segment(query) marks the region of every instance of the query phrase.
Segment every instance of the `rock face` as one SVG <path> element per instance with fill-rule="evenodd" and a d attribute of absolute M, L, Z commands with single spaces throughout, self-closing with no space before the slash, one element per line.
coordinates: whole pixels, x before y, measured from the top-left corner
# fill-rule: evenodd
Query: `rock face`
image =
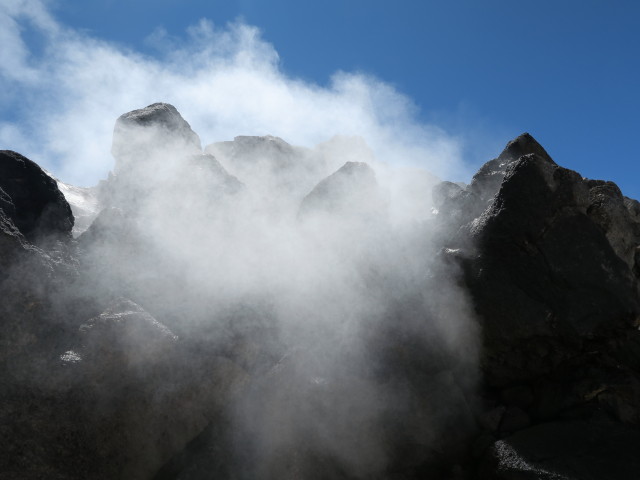
<path fill-rule="evenodd" d="M 569 342 L 596 337 L 610 331 L 633 328 L 640 312 L 636 289 L 636 279 L 628 264 L 616 254 L 607 238 L 606 231 L 587 214 L 591 210 L 589 184 L 574 172 L 562 168 L 535 154 L 528 154 L 511 164 L 493 203 L 469 228 L 479 255 L 468 262 L 468 281 L 485 322 L 485 340 L 498 348 L 518 348 L 522 354 L 530 348 L 532 340 L 555 342 L 563 340 Z M 536 375 L 556 368 L 552 361 L 545 366 L 532 358 L 524 362 L 524 377 L 531 375 L 534 368 L 540 368 Z M 514 370 L 513 377 L 499 381 L 518 381 L 521 374 Z"/>
<path fill-rule="evenodd" d="M 469 185 L 441 182 L 423 196 L 434 208 L 393 230 L 390 205 L 369 149 L 359 142 L 350 160 L 328 176 L 326 156 L 347 144 L 337 140 L 313 151 L 292 146 L 277 137 L 238 137 L 200 150 L 200 139 L 172 105 L 158 103 L 120 116 L 114 130 L 115 171 L 99 188 L 100 213 L 76 240 L 70 236 L 75 219 L 60 189 L 86 206 L 95 193 L 58 183 L 31 161 L 12 151 L 0 151 L 0 450 L 0 478 L 283 479 L 441 478 L 463 480 L 637 478 L 640 441 L 640 202 L 624 197 L 614 183 L 587 179 L 558 165 L 530 134 L 522 134 L 477 172 Z"/>
<path fill-rule="evenodd" d="M 558 166 L 529 134 L 524 134 L 508 144 L 503 154 L 483 166 L 466 189 L 443 182 L 434 192 L 449 229 L 450 254 L 463 266 L 465 280 L 483 328 L 482 368 L 487 406 L 483 427 L 496 442 L 488 451 L 481 478 L 632 478 L 635 467 L 631 455 L 620 450 L 610 456 L 591 440 L 600 435 L 623 435 L 632 444 L 638 446 L 637 431 L 619 424 L 638 426 L 638 408 L 630 406 L 639 399 L 637 361 L 628 355 L 639 338 L 637 327 L 640 309 L 635 251 L 639 242 L 636 202 L 625 198 L 613 183 L 584 179 L 577 173 Z M 594 451 L 607 467 L 595 466 L 582 461 Z M 575 418 L 586 419 L 586 423 L 574 422 Z"/>
<path fill-rule="evenodd" d="M 51 235 L 69 235 L 74 224 L 74 218 L 68 203 L 58 188 L 56 182 L 51 178 L 35 163 L 14 151 L 4 150 L 0 152 L 0 203 L 7 217 L 10 218 L 23 235 L 32 241 Z"/>

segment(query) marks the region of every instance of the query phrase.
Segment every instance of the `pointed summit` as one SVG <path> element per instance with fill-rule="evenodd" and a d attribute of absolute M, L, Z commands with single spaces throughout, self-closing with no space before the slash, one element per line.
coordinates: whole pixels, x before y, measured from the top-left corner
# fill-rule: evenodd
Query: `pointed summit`
<path fill-rule="evenodd" d="M 508 166 L 523 156 L 533 154 L 544 161 L 556 165 L 543 147 L 528 133 L 524 133 L 509 142 L 498 157 L 487 162 L 483 165 L 473 177 L 470 186 L 471 191 L 479 197 L 483 203 L 489 201 L 498 190 L 503 179 Z"/>
<path fill-rule="evenodd" d="M 379 212 L 381 208 L 381 195 L 374 170 L 365 162 L 347 162 L 338 170 L 317 184 L 313 190 L 303 199 L 298 213 L 302 216 L 322 212 L 326 214 L 334 214 L 362 216 L 371 216 Z"/>
<path fill-rule="evenodd" d="M 553 161 L 544 148 L 537 142 L 533 136 L 526 132 L 525 132 L 509 142 L 497 159 L 501 162 L 510 162 L 519 158 L 524 155 L 534 153 L 554 163 Z"/>
<path fill-rule="evenodd" d="M 174 155 L 197 154 L 202 152 L 200 138 L 174 106 L 166 103 L 155 103 L 143 108 L 131 111 L 120 116 L 115 124 L 111 151 L 116 160 L 116 172 L 125 165 L 155 156 L 161 157 Z"/>

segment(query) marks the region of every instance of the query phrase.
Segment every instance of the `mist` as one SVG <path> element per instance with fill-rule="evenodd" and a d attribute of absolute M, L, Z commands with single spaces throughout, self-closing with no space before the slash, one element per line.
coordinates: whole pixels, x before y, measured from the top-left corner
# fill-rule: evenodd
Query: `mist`
<path fill-rule="evenodd" d="M 453 234 L 439 218 L 430 191 L 443 178 L 462 178 L 465 173 L 459 141 L 434 125 L 419 124 L 412 102 L 389 85 L 368 75 L 337 72 L 327 86 L 311 84 L 283 73 L 276 51 L 253 26 L 238 22 L 220 28 L 203 19 L 182 38 L 171 38 L 162 30 L 150 33 L 148 41 L 161 51 L 154 59 L 59 25 L 43 3 L 10 1 L 1 8 L 0 28 L 10 49 L 3 52 L 2 85 L 16 93 L 1 97 L 3 108 L 17 107 L 18 120 L 0 123 L 0 142 L 36 160 L 65 186 L 99 184 L 88 191 L 92 214 L 71 244 L 78 259 L 77 277 L 64 291 L 64 297 L 94 308 L 96 317 L 80 328 L 81 343 L 63 348 L 59 358 L 92 360 L 91 337 L 103 318 L 141 315 L 146 324 L 162 324 L 161 346 L 150 348 L 146 331 L 128 330 L 124 365 L 140 379 L 154 378 L 160 356 L 184 366 L 179 385 L 203 383 L 208 392 L 192 413 L 205 416 L 194 430 L 230 425 L 215 443 L 225 445 L 223 478 L 383 478 L 401 463 L 406 469 L 441 460 L 439 451 L 451 452 L 475 427 L 472 413 L 478 366 L 478 331 L 458 270 L 442 251 L 442 239 Z M 169 460 L 159 446 L 131 444 L 128 478 L 146 478 Z M 210 360 L 223 358 L 234 365 L 224 382 L 238 384 L 230 401 L 209 382 Z M 44 40 L 42 51 L 34 53 L 22 34 L 33 31 Z M 170 356 L 161 347 L 170 340 Z"/>
<path fill-rule="evenodd" d="M 442 178 L 461 180 L 469 177 L 461 158 L 462 142 L 437 126 L 420 123 L 417 119 L 417 108 L 410 99 L 379 79 L 362 73 L 335 72 L 326 85 L 313 84 L 290 76 L 285 72 L 274 47 L 262 39 L 259 29 L 240 21 L 219 27 L 204 18 L 177 38 L 160 29 L 149 33 L 148 44 L 158 50 L 153 57 L 99 39 L 59 24 L 43 2 L 10 0 L 0 7 L 0 24 L 4 35 L 0 79 L 4 93 L 0 95 L 0 106 L 13 114 L 0 123 L 0 142 L 38 160 L 58 178 L 75 185 L 89 186 L 104 178 L 113 165 L 109 150 L 114 119 L 124 112 L 160 101 L 175 105 L 206 143 L 233 139 L 237 135 L 275 135 L 294 145 L 312 147 L 337 135 L 361 136 L 382 162 L 424 167 Z"/>

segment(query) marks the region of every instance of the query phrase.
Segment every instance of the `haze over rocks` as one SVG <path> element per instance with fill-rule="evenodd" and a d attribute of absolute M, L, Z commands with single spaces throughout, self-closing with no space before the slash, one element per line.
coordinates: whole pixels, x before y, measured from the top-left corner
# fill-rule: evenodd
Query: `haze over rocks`
<path fill-rule="evenodd" d="M 426 172 L 402 171 L 377 159 L 360 138 L 336 137 L 312 149 L 293 146 L 276 136 L 243 137 L 202 147 L 200 138 L 172 105 L 158 103 L 122 115 L 116 122 L 113 139 L 114 171 L 96 187 L 84 190 L 53 179 L 34 162 L 13 151 L 0 151 L 0 470 L 1 478 L 252 479 L 585 479 L 637 479 L 640 438 L 640 298 L 640 203 L 625 197 L 613 183 L 586 179 L 556 163 L 529 133 L 510 141 L 502 153 L 482 166 L 468 185 L 441 181 Z"/>

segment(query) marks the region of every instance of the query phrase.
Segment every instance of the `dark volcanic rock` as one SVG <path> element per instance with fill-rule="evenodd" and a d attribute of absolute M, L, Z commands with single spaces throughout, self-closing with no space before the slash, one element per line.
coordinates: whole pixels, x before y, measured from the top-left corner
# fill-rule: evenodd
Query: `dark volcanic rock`
<path fill-rule="evenodd" d="M 640 445 L 637 431 L 622 425 L 638 425 L 640 419 L 639 336 L 640 301 L 638 294 L 639 203 L 624 197 L 614 183 L 583 179 L 578 173 L 558 166 L 534 139 L 526 134 L 511 142 L 500 156 L 484 165 L 465 189 L 444 181 L 433 190 L 442 226 L 449 231 L 444 243 L 457 248 L 445 250 L 446 255 L 459 261 L 482 327 L 481 363 L 486 405 L 478 420 L 485 433 L 476 444 L 486 445 L 490 438 L 514 434 L 494 444 L 477 478 L 498 479 L 559 479 L 634 478 L 638 468 L 631 452 Z"/>
<path fill-rule="evenodd" d="M 83 379 L 87 404 L 82 409 L 87 429 L 100 447 L 95 459 L 100 469 L 101 478 L 120 478 L 143 479 L 150 478 L 166 462 L 202 431 L 221 408 L 228 403 L 245 376 L 244 371 L 232 362 L 209 351 L 207 356 L 198 356 L 188 350 L 174 333 L 134 302 L 122 298 L 114 301 L 103 313 L 80 326 L 80 347 L 66 353 L 66 358 L 76 375 Z"/>
<path fill-rule="evenodd" d="M 535 155 L 526 155 L 510 167 L 495 202 L 471 228 L 481 255 L 494 269 L 491 274 L 524 291 L 528 297 L 550 307 L 563 325 L 556 325 L 561 328 L 571 326 L 571 333 L 586 334 L 593 333 L 598 326 L 614 328 L 619 320 L 635 320 L 638 304 L 633 295 L 633 279 L 627 267 L 615 253 L 605 235 L 586 214 L 588 206 L 588 189 L 578 174 L 554 165 Z M 521 325 L 527 317 L 523 311 L 513 317 Z M 538 334 L 552 332 L 541 325 Z M 507 328 L 509 337 L 513 338 L 515 332 Z M 500 303 L 510 302 L 507 294 Z"/>
<path fill-rule="evenodd" d="M 0 189 L 3 193 L 0 197 L 0 206 L 24 236 L 32 242 L 50 235 L 58 235 L 69 236 L 74 223 L 74 219 L 69 205 L 57 186 L 56 182 L 39 167 L 36 163 L 13 151 L 3 150 L 0 154 Z"/>
<path fill-rule="evenodd" d="M 113 369 L 119 371 L 123 368 L 136 368 L 138 364 L 153 363 L 171 349 L 177 338 L 167 327 L 163 325 L 131 300 L 121 299 L 97 317 L 88 321 L 80 327 L 83 346 L 88 355 L 109 355 L 104 359 L 98 359 L 95 363 L 103 369 Z M 107 362 L 122 362 L 117 366 L 109 366 Z"/>
<path fill-rule="evenodd" d="M 5 215 L 12 219 L 15 215 L 15 207 L 9 195 L 0 188 L 0 209 L 2 209 Z"/>
<path fill-rule="evenodd" d="M 637 214 L 638 210 L 638 202 L 624 197 L 618 187 L 612 182 L 590 180 L 586 183 L 589 187 L 589 205 L 587 213 L 594 223 L 599 226 L 606 236 L 611 246 L 619 257 L 625 261 L 631 269 L 635 269 L 637 248 L 640 241 L 640 219 Z"/>
<path fill-rule="evenodd" d="M 483 165 L 466 189 L 444 182 L 435 188 L 433 194 L 440 204 L 441 223 L 449 233 L 447 243 L 458 250 L 448 250 L 462 261 L 466 282 L 483 325 L 485 378 L 491 385 L 510 386 L 548 374 L 567 360 L 581 355 L 588 342 L 598 342 L 634 329 L 640 313 L 640 301 L 637 294 L 636 248 L 640 241 L 636 203 L 623 197 L 616 186 L 610 182 L 584 180 L 578 173 L 558 166 L 530 135 L 524 134 L 508 144 L 499 157 Z"/>
<path fill-rule="evenodd" d="M 6 215 L 3 209 L 0 209 L 0 265 L 4 273 L 0 274 L 0 278 L 5 276 L 8 268 L 14 263 L 17 251 L 27 249 L 29 248 L 28 242 L 14 224 L 10 217 Z"/>
<path fill-rule="evenodd" d="M 589 192 L 587 183 L 576 173 L 558 166 L 545 157 L 529 153 L 511 164 L 493 204 L 470 227 L 477 254 L 467 263 L 466 275 L 477 309 L 483 320 L 483 333 L 488 351 L 502 367 L 487 370 L 488 379 L 500 383 L 551 371 L 561 359 L 553 357 L 567 355 L 566 347 L 558 349 L 558 341 L 579 344 L 581 339 L 602 336 L 617 329 L 633 328 L 640 312 L 640 303 L 636 295 L 636 281 L 628 265 L 616 254 L 602 229 L 588 216 Z M 536 351 L 547 338 L 549 354 L 540 356 Z M 518 355 L 506 353 L 516 347 Z M 526 351 L 534 356 L 526 361 Z M 499 356 L 506 358 L 506 362 L 498 360 Z"/>
<path fill-rule="evenodd" d="M 105 208 L 76 242 L 69 238 L 74 219 L 56 184 L 36 164 L 13 152 L 0 152 L 0 445 L 0 475 L 4 478 L 345 478 L 620 479 L 637 478 L 640 416 L 640 299 L 640 203 L 624 197 L 614 183 L 587 179 L 556 164 L 531 135 L 522 134 L 480 169 L 468 186 L 442 181 L 432 191 L 435 221 L 446 233 L 426 236 L 433 216 L 422 218 L 407 241 L 388 220 L 388 203 L 369 164 L 350 161 L 330 176 L 308 165 L 313 155 L 276 137 L 240 137 L 208 147 L 203 156 L 199 138 L 172 105 L 156 104 L 122 115 L 115 124 L 113 146 L 117 171 L 101 186 Z M 284 193 L 287 215 L 298 208 L 300 232 L 321 232 L 323 246 L 335 247 L 359 295 L 376 300 L 360 313 L 359 296 L 340 298 L 339 288 L 327 292 L 327 315 L 337 322 L 304 331 L 303 324 L 314 319 L 306 304 L 297 319 L 298 296 L 286 297 L 282 308 L 280 283 L 262 293 L 261 275 L 294 275 L 289 269 L 259 272 L 261 264 L 250 255 L 239 277 L 221 255 L 235 254 L 236 228 L 261 235 L 248 224 L 274 209 L 263 207 Z M 423 254 L 422 245 L 441 241 L 442 251 L 435 259 Z M 477 313 L 483 345 L 477 344 L 467 293 Z M 477 398 L 477 356 L 481 357 L 482 378 Z M 318 334 L 337 348 L 334 352 L 317 342 Z M 65 240 L 33 244 L 52 234 Z M 301 304 L 316 297 L 302 289 Z M 246 179 L 246 187 L 224 167 Z M 286 338 L 302 331 L 302 340 Z"/>
<path fill-rule="evenodd" d="M 486 209 L 490 206 L 503 181 L 508 167 L 522 156 L 528 154 L 535 154 L 547 161 L 554 163 L 542 146 L 529 133 L 523 133 L 515 139 L 509 142 L 501 154 L 496 158 L 485 163 L 473 177 L 470 185 L 466 188 L 455 188 L 458 186 L 450 182 L 444 182 L 435 186 L 432 193 L 442 223 L 448 228 L 459 227 L 469 222 L 480 215 Z"/>
<path fill-rule="evenodd" d="M 524 155 L 535 154 L 541 158 L 552 163 L 555 163 L 540 144 L 528 133 L 523 133 L 515 139 L 509 142 L 501 154 L 496 158 L 484 164 L 473 177 L 469 189 L 485 203 L 492 198 L 499 188 L 506 173 L 508 166 Z"/>
<path fill-rule="evenodd" d="M 521 431 L 494 444 L 484 459 L 484 464 L 478 478 L 489 480 L 523 480 L 527 479 L 554 480 L 598 480 L 605 479 L 628 480 L 636 479 L 640 470 L 640 459 L 637 454 L 637 449 L 640 444 L 640 431 L 612 423 L 573 421 L 560 423 L 546 423 Z"/>

